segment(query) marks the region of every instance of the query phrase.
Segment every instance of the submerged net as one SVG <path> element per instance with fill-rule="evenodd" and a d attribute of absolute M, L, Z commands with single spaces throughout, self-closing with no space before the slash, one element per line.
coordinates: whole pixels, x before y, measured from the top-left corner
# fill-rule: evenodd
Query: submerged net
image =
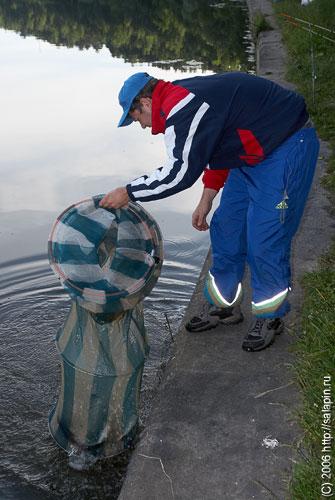
<path fill-rule="evenodd" d="M 115 320 L 103 323 L 100 317 L 98 323 L 92 314 L 73 302 L 70 314 L 56 336 L 56 345 L 61 356 L 62 374 L 61 388 L 56 406 L 52 411 L 49 420 L 49 430 L 60 447 L 69 452 L 74 448 L 99 458 L 114 455 L 124 450 L 131 442 L 136 433 L 139 405 L 139 396 L 144 362 L 149 353 L 149 344 L 144 326 L 142 306 L 140 304 L 131 310 L 115 314 Z"/>

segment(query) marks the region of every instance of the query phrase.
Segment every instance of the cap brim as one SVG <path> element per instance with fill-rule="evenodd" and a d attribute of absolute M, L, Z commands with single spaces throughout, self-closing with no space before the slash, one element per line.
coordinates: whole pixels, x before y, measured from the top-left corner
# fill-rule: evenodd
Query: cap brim
<path fill-rule="evenodd" d="M 121 127 L 130 125 L 133 121 L 133 119 L 128 116 L 129 108 L 128 108 L 123 114 L 119 122 L 118 127 Z"/>

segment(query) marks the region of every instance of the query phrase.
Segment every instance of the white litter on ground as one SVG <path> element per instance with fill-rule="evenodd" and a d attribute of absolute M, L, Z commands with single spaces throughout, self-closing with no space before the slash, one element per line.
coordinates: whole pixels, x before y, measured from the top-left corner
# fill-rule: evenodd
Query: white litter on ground
<path fill-rule="evenodd" d="M 271 437 L 265 437 L 262 442 L 262 446 L 266 446 L 264 447 L 269 448 L 273 449 L 276 448 L 279 444 L 278 440 L 274 438 L 274 439 L 269 438 Z"/>

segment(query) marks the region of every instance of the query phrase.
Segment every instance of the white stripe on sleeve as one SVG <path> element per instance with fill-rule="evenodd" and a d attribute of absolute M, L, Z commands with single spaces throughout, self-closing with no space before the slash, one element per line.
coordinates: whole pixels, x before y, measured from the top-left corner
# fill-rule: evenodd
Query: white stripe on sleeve
<path fill-rule="evenodd" d="M 158 194 L 172 188 L 181 182 L 187 172 L 189 155 L 192 145 L 194 135 L 203 116 L 209 108 L 208 104 L 204 102 L 200 107 L 194 117 L 191 124 L 187 138 L 184 145 L 182 156 L 182 160 L 180 168 L 173 180 L 169 183 L 161 184 L 154 189 L 143 190 L 134 192 L 135 198 L 140 198 Z M 169 158 L 168 160 L 161 169 L 157 169 L 151 176 L 145 179 L 143 177 L 131 182 L 132 186 L 143 184 L 149 187 L 154 181 L 163 181 L 170 173 L 177 159 L 173 155 L 173 150 L 175 146 L 175 139 L 176 137 L 173 125 L 165 130 L 165 140 L 167 151 Z"/>
<path fill-rule="evenodd" d="M 189 93 L 186 97 L 179 101 L 170 111 L 167 117 L 167 120 L 172 117 L 175 113 L 179 111 L 189 103 L 195 96 L 193 93 Z"/>

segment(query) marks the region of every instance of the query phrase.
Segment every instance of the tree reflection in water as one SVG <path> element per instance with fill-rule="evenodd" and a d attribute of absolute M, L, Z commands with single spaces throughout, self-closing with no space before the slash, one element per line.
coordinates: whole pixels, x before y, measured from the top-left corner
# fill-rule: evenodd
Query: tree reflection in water
<path fill-rule="evenodd" d="M 99 50 L 105 45 L 114 57 L 122 58 L 129 63 L 146 62 L 161 68 L 171 67 L 177 70 L 191 71 L 200 68 L 215 72 L 240 69 L 247 71 L 251 67 L 246 48 L 250 41 L 246 40 L 246 30 L 248 14 L 244 1 L 229 0 L 219 3 L 214 0 L 137 0 L 51 0 L 0 0 L 0 27 L 17 31 L 23 36 L 31 35 L 54 44 L 83 49 L 93 48 Z"/>

